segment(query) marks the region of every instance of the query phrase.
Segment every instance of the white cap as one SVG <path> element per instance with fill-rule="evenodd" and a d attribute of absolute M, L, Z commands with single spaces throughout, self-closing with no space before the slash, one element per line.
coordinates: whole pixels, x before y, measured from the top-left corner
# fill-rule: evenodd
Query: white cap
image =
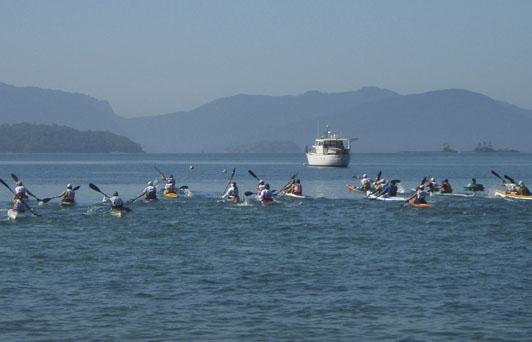
<path fill-rule="evenodd" d="M 362 177 L 363 178 L 367 178 L 367 174 L 363 174 Z"/>

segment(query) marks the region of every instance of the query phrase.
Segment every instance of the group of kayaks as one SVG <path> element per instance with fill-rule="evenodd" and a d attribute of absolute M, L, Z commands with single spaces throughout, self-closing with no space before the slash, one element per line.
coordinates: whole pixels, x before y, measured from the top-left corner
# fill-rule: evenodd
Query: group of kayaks
<path fill-rule="evenodd" d="M 376 200 L 388 202 L 401 202 L 406 203 L 415 208 L 432 208 L 433 204 L 429 202 L 419 203 L 415 201 L 415 195 L 419 188 L 426 186 L 425 182 L 427 178 L 426 176 L 417 189 L 412 189 L 413 195 L 409 197 L 399 196 L 384 196 L 372 190 L 365 190 L 361 187 L 357 187 L 351 184 L 346 184 L 347 191 L 354 192 L 364 193 L 366 197 L 371 200 Z M 532 200 L 532 193 L 525 187 L 523 182 L 516 182 L 512 177 L 505 175 L 502 177 L 496 172 L 492 170 L 491 173 L 497 177 L 502 181 L 501 185 L 507 187 L 507 190 L 494 189 L 494 196 L 507 199 L 516 200 L 522 200 L 527 201 Z M 434 196 L 461 197 L 465 198 L 475 196 L 475 193 L 484 191 L 484 185 L 476 183 L 476 179 L 474 177 L 471 183 L 463 187 L 468 193 L 443 192 L 439 191 L 429 191 L 427 195 Z M 521 186 L 520 193 L 514 190 Z M 381 175 L 380 171 L 376 180 L 378 181 Z M 404 194 L 404 190 L 400 192 Z"/>
<path fill-rule="evenodd" d="M 416 193 L 423 187 L 426 182 L 427 177 L 425 177 L 418 188 L 412 190 L 413 194 L 410 196 L 403 195 L 406 191 L 401 187 L 398 195 L 390 196 L 384 196 L 372 190 L 367 191 L 351 184 L 346 185 L 347 191 L 362 193 L 370 200 L 389 202 L 401 202 L 414 208 L 432 208 L 433 204 L 429 202 L 425 201 L 420 202 L 416 200 Z M 518 193 L 512 190 L 512 184 L 517 186 L 517 182 L 511 177 L 504 175 L 504 178 L 494 171 L 491 173 L 502 180 L 502 185 L 506 186 L 507 190 L 494 189 L 494 195 L 497 197 L 514 200 L 532 201 L 532 194 L 528 194 Z M 475 178 L 471 183 L 464 187 L 469 193 L 461 193 L 432 191 L 427 192 L 429 196 L 465 197 L 473 197 L 475 192 L 484 191 L 483 185 L 477 184 Z M 277 191 L 273 190 L 273 197 L 278 198 L 282 197 L 296 199 L 306 199 L 302 193 L 297 194 L 289 191 L 297 175 L 295 174 L 288 183 Z M 223 200 L 229 204 L 240 204 L 247 201 L 248 197 L 251 197 L 264 205 L 269 205 L 277 201 L 272 199 L 268 201 L 261 200 L 257 191 L 252 192 L 248 191 L 242 199 L 239 197 L 228 197 Z M 28 210 L 22 211 L 18 211 L 14 209 L 8 209 L 7 214 L 9 219 L 15 220 L 32 215 L 39 215 L 26 203 L 24 203 Z M 124 205 L 123 207 L 110 209 L 110 215 L 116 217 L 123 217 L 132 210 Z M 177 192 L 161 190 L 160 197 L 168 199 L 175 199 L 179 196 Z M 89 184 L 90 188 L 104 195 L 104 199 L 109 199 L 109 196 L 104 193 L 94 184 Z M 72 201 L 60 201 L 60 207 L 72 207 L 76 203 Z M 52 199 L 60 196 L 50 198 L 40 199 L 28 192 L 33 197 L 41 203 L 46 203 Z M 15 192 L 0 178 L 0 182 L 13 193 Z M 226 190 L 233 179 L 236 170 L 234 168 Z M 179 190 L 188 192 L 188 186 L 181 186 Z M 250 175 L 259 180 L 253 171 L 249 170 Z M 140 196 L 125 203 L 130 204 Z M 12 174 L 13 180 L 18 180 L 16 176 Z M 80 189 L 78 185 L 74 190 Z M 521 181 L 518 185 L 524 185 Z M 380 178 L 380 171 L 377 180 Z M 153 200 L 145 200 L 148 202 Z"/>

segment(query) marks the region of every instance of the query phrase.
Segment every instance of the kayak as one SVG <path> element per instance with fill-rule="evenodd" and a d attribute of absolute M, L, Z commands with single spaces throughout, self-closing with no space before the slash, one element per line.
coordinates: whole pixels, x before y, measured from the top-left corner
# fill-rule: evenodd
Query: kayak
<path fill-rule="evenodd" d="M 442 196 L 459 197 L 472 197 L 475 195 L 473 194 L 453 193 L 446 193 L 436 192 L 432 192 L 431 191 L 430 196 Z"/>
<path fill-rule="evenodd" d="M 177 198 L 177 193 L 173 192 L 169 192 L 167 193 L 163 193 L 162 197 L 167 198 Z"/>
<path fill-rule="evenodd" d="M 407 202 L 412 206 L 412 207 L 421 209 L 424 208 L 432 208 L 432 204 L 430 203 L 415 203 L 413 198 Z"/>
<path fill-rule="evenodd" d="M 61 201 L 60 203 L 60 207 L 71 207 L 75 205 L 75 202 L 67 201 Z"/>
<path fill-rule="evenodd" d="M 352 192 L 363 192 L 364 190 L 355 186 L 354 186 L 351 184 L 346 184 L 347 191 Z"/>
<path fill-rule="evenodd" d="M 512 199 L 523 200 L 532 200 L 532 196 L 523 195 L 519 195 L 515 193 L 507 193 L 506 191 L 500 190 L 495 190 L 495 194 L 493 194 L 497 197 Z"/>
<path fill-rule="evenodd" d="M 20 219 L 21 218 L 26 217 L 26 212 L 20 212 L 16 210 L 12 209 L 9 209 L 7 213 L 8 218 L 12 220 Z"/>
<path fill-rule="evenodd" d="M 226 200 L 227 203 L 234 204 L 238 204 L 238 197 L 228 197 Z"/>
<path fill-rule="evenodd" d="M 111 209 L 111 215 L 117 217 L 122 217 L 126 215 L 126 214 L 131 210 L 127 208 L 123 208 L 121 209 Z"/>
<path fill-rule="evenodd" d="M 375 194 L 371 194 L 367 196 L 368 199 L 373 200 L 387 201 L 394 202 L 398 201 L 405 202 L 406 200 L 406 198 L 405 197 L 395 196 L 388 197 L 373 195 Z"/>
<path fill-rule="evenodd" d="M 291 193 L 284 193 L 285 196 L 297 199 L 302 199 L 307 198 L 303 195 L 299 195 Z"/>

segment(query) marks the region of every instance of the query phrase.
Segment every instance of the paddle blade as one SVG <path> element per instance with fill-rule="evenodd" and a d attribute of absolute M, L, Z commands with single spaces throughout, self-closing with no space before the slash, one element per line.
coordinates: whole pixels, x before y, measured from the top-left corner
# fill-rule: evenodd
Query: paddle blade
<path fill-rule="evenodd" d="M 250 196 L 254 194 L 254 192 L 248 191 L 247 190 L 244 194 L 246 195 L 244 196 Z"/>
<path fill-rule="evenodd" d="M 516 184 L 516 181 L 511 177 L 507 175 L 504 175 L 504 179 L 505 178 L 511 182 L 512 183 Z"/>
<path fill-rule="evenodd" d="M 248 173 L 254 178 L 258 180 L 260 179 L 256 176 L 256 175 L 252 170 L 248 170 Z"/>
<path fill-rule="evenodd" d="M 75 187 L 71 190 L 76 191 L 80 189 L 80 186 L 77 186 Z"/>
<path fill-rule="evenodd" d="M 15 174 L 11 173 L 11 175 L 12 179 L 16 182 L 20 181 L 19 180 L 17 176 Z"/>
<path fill-rule="evenodd" d="M 185 190 L 190 188 L 186 185 L 184 185 L 180 187 L 179 190 Z"/>
<path fill-rule="evenodd" d="M 0 183 L 4 185 L 11 193 L 15 193 L 13 191 L 7 183 L 2 179 L 0 179 Z"/>
<path fill-rule="evenodd" d="M 46 204 L 47 203 L 53 198 L 45 198 L 41 200 L 41 202 Z"/>
<path fill-rule="evenodd" d="M 380 180 L 382 174 L 382 170 L 381 172 L 380 170 L 377 176 L 376 180 Z"/>
<path fill-rule="evenodd" d="M 498 178 L 502 180 L 502 178 L 498 173 L 493 170 L 491 170 L 491 173 Z"/>
<path fill-rule="evenodd" d="M 97 192 L 101 193 L 101 191 L 95 184 L 91 183 L 90 182 L 89 186 L 91 189 Z"/>

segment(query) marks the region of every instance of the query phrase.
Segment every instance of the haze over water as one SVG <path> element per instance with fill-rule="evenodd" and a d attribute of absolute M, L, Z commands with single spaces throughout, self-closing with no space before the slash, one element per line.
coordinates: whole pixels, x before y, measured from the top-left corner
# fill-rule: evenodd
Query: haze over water
<path fill-rule="evenodd" d="M 0 285 L 0 334 L 3 340 L 91 339 L 96 340 L 325 340 L 526 340 L 532 335 L 532 277 L 530 205 L 491 198 L 489 192 L 470 198 L 433 198 L 434 208 L 429 210 L 401 209 L 401 204 L 372 201 L 345 191 L 345 184 L 355 182 L 351 177 L 363 173 L 401 179 L 406 190 L 416 185 L 424 175 L 449 179 L 457 192 L 474 176 L 490 190 L 500 182 L 490 174 L 490 169 L 532 182 L 532 155 L 353 154 L 350 169 L 305 168 L 303 155 L 146 155 L 0 155 L 0 177 L 11 184 L 10 173 L 16 173 L 36 196 L 48 197 L 60 192 L 67 183 L 83 186 L 78 193 L 79 206 L 61 210 L 56 203 L 35 207 L 43 216 L 12 222 L 1 220 L 2 242 L 0 249 L 0 271 L 4 278 Z M 193 197 L 151 203 L 135 202 L 132 213 L 121 220 L 110 216 L 100 202 L 101 196 L 87 188 L 90 181 L 108 193 L 117 190 L 126 199 L 134 197 L 150 179 L 158 178 L 154 165 L 176 176 L 178 185 L 189 184 Z M 250 169 L 279 189 L 294 173 L 298 173 L 308 198 L 304 200 L 282 200 L 271 206 L 232 206 L 217 201 L 222 191 L 233 167 L 237 168 L 236 180 L 242 191 L 253 190 L 256 181 L 246 173 Z M 6 189 L 0 192 L 1 207 L 8 208 L 10 196 Z"/>

